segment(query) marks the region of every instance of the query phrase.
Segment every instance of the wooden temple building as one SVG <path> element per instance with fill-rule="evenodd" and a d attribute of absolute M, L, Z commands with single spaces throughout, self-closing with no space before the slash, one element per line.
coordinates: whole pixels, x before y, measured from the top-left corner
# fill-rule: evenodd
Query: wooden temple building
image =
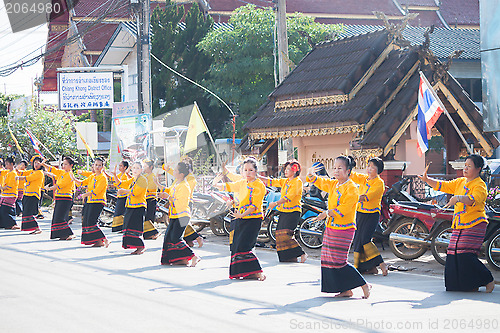
<path fill-rule="evenodd" d="M 474 150 L 484 156 L 491 156 L 499 143 L 493 133 L 483 133 L 483 120 L 479 109 L 457 81 L 448 71 L 449 65 L 458 52 L 442 63 L 429 49 L 429 31 L 427 31 L 425 42 L 420 45 L 412 45 L 402 37 L 401 28 L 393 25 L 383 30 L 319 44 L 314 47 L 276 89 L 268 97 L 267 101 L 246 124 L 247 140 L 241 148 L 256 151 L 262 155 L 267 154 L 268 174 L 276 174 L 278 167 L 278 144 L 281 139 L 291 139 L 304 170 L 317 160 L 323 162 L 328 170 L 332 168 L 335 157 L 341 154 L 350 154 L 356 157 L 359 169 L 365 169 L 367 157 L 378 156 L 384 158 L 389 169 L 406 165 L 406 174 L 412 175 L 423 173 L 426 158 L 418 156 L 416 129 L 419 71 L 424 73 L 468 143 Z M 455 173 L 448 162 L 454 161 L 467 154 L 466 148 L 449 119 L 442 113 L 432 132 L 443 137 L 446 150 L 447 174 Z"/>

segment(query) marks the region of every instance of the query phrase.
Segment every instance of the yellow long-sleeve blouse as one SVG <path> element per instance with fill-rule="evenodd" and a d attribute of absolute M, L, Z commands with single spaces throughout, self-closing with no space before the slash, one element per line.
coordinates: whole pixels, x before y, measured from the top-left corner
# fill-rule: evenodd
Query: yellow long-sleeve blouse
<path fill-rule="evenodd" d="M 147 187 L 146 199 L 149 199 L 156 198 L 157 190 L 157 186 L 154 180 L 154 175 L 155 174 L 151 173 L 147 175 L 148 186 Z"/>
<path fill-rule="evenodd" d="M 72 198 L 75 190 L 75 183 L 72 179 L 70 173 L 72 172 L 67 172 L 61 169 L 50 166 L 47 171 L 55 175 L 56 189 L 54 195 L 57 197 L 68 197 Z"/>
<path fill-rule="evenodd" d="M 192 174 L 194 173 L 189 173 L 185 178 L 190 188 L 190 198 L 192 199 L 195 188 L 197 184 L 197 182 L 196 177 Z M 173 176 L 173 169 L 169 167 L 164 164 L 161 168 L 169 174 Z"/>
<path fill-rule="evenodd" d="M 276 209 L 281 212 L 288 212 L 301 211 L 302 204 L 301 203 L 303 185 L 301 180 L 298 176 L 290 180 L 287 178 L 272 179 L 266 180 L 267 185 L 281 188 L 281 198 L 283 198 L 287 201 L 277 206 Z"/>
<path fill-rule="evenodd" d="M 2 187 L 6 188 L 3 190 L 1 195 L 4 197 L 17 197 L 18 195 L 18 180 L 16 180 L 17 173 L 15 170 L 9 171 L 10 170 L 5 170 L 5 171 L 2 183 Z"/>
<path fill-rule="evenodd" d="M 462 177 L 449 181 L 438 181 L 437 184 L 434 188 L 436 190 L 455 195 L 465 195 L 474 201 L 473 206 L 468 206 L 463 203 L 459 202 L 455 204 L 452 224 L 452 228 L 459 229 L 464 229 L 472 227 L 482 222 L 488 222 L 485 210 L 485 203 L 487 195 L 487 187 L 484 181 L 478 177 L 468 183 L 466 177 Z"/>
<path fill-rule="evenodd" d="M 169 187 L 165 188 L 163 191 L 169 194 L 169 218 L 190 217 L 190 209 L 189 204 L 191 196 L 191 190 L 187 181 L 185 179 L 179 183 L 175 183 Z"/>
<path fill-rule="evenodd" d="M 341 185 L 337 179 L 331 179 L 324 177 L 313 176 L 308 176 L 307 181 L 313 184 L 321 190 L 329 193 L 328 204 L 327 203 L 328 210 L 333 210 L 334 216 L 328 216 L 328 220 L 326 226 L 329 228 L 341 230 L 344 229 L 356 228 L 355 218 L 359 197 L 359 190 L 355 183 L 350 179 Z"/>
<path fill-rule="evenodd" d="M 148 186 L 148 181 L 145 176 L 141 174 L 136 181 L 134 178 L 130 179 L 130 192 L 127 197 L 126 204 L 126 208 L 133 208 L 146 207 L 146 194 Z M 124 181 L 127 182 L 129 181 Z"/>
<path fill-rule="evenodd" d="M 367 197 L 368 201 L 359 202 L 357 210 L 359 212 L 366 213 L 370 213 L 381 212 L 381 202 L 385 189 L 385 185 L 383 180 L 377 175 L 375 179 L 368 180 L 368 175 L 360 173 L 352 172 L 350 177 L 355 183 L 359 185 L 359 194 Z"/>
<path fill-rule="evenodd" d="M 223 189 L 231 192 L 235 192 L 239 200 L 237 209 L 239 213 L 244 213 L 248 208 L 253 207 L 256 209 L 253 212 L 242 218 L 244 219 L 259 218 L 263 218 L 263 200 L 266 193 L 266 189 L 264 184 L 259 178 L 251 182 L 247 182 L 244 178 L 236 182 L 225 183 Z"/>
<path fill-rule="evenodd" d="M 121 173 L 117 175 L 117 180 L 114 180 L 113 185 L 118 189 L 129 189 L 130 185 L 131 185 L 132 181 L 128 181 L 132 179 L 133 178 L 126 173 Z M 116 196 L 119 198 L 123 198 L 127 197 L 126 193 L 125 195 L 122 195 L 124 194 Z"/>
<path fill-rule="evenodd" d="M 41 197 L 41 190 L 44 184 L 45 178 L 45 177 L 42 170 L 34 170 L 29 173 L 30 174 L 25 174 L 26 179 L 25 184 L 24 195 L 27 196 L 34 196 L 38 198 L 39 200 Z"/>
<path fill-rule="evenodd" d="M 107 177 L 102 173 L 98 175 L 96 174 L 92 174 L 82 182 L 82 186 L 87 186 L 87 191 L 90 192 L 90 196 L 87 199 L 87 203 L 99 203 L 106 204 L 106 192 L 108 184 Z"/>

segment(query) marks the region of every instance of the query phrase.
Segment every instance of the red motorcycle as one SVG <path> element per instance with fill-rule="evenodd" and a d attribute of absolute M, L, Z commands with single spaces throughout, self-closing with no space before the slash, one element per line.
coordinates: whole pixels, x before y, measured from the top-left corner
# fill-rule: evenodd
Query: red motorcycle
<path fill-rule="evenodd" d="M 453 209 L 448 209 L 444 210 L 436 205 L 432 205 L 419 202 L 398 202 L 389 206 L 392 216 L 387 229 L 383 234 L 389 234 L 389 246 L 392 252 L 398 257 L 405 260 L 413 260 L 423 255 L 431 246 L 432 240 L 445 228 L 449 227 L 453 218 Z"/>

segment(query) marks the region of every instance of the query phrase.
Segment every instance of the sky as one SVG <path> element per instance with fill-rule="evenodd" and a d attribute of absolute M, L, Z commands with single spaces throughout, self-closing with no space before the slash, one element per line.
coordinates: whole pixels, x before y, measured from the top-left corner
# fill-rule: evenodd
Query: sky
<path fill-rule="evenodd" d="M 44 51 L 47 38 L 47 24 L 46 24 L 16 33 L 12 33 L 10 25 L 3 1 L 0 4 L 0 69 L 15 63 L 20 63 L 23 58 L 28 59 L 39 54 Z M 29 96 L 36 90 L 33 86 L 33 81 L 42 75 L 42 62 L 40 59 L 36 64 L 16 71 L 10 75 L 5 77 L 0 76 L 0 92 L 4 94 L 22 94 Z M 42 97 L 42 101 L 46 100 L 53 103 L 53 96 L 46 96 L 46 99 Z M 32 51 L 36 52 L 29 56 Z"/>

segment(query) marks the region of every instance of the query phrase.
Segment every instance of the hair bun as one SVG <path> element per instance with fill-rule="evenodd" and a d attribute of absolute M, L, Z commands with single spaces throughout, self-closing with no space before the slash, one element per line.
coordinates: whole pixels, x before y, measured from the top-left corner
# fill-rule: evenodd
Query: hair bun
<path fill-rule="evenodd" d="M 350 156 L 347 156 L 349 163 L 349 167 L 351 168 L 355 168 L 356 166 L 356 162 L 353 156 L 349 155 Z"/>

